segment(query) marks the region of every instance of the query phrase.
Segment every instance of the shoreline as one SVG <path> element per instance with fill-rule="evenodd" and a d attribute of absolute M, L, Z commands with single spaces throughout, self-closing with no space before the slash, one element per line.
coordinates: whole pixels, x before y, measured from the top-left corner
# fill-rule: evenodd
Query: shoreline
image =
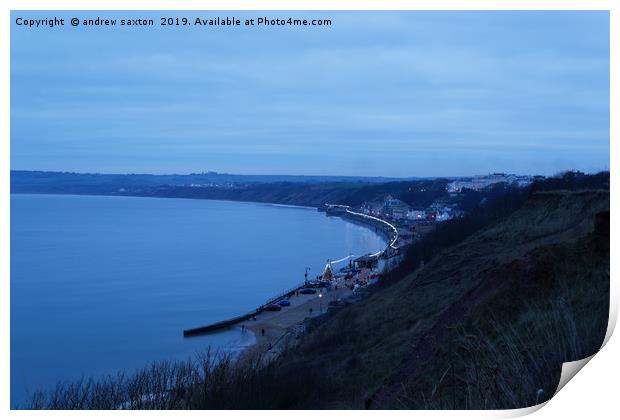
<path fill-rule="evenodd" d="M 234 203 L 255 204 L 260 204 L 277 207 L 304 209 L 317 211 L 320 207 L 297 204 L 280 203 L 264 201 L 254 201 L 211 198 L 194 197 L 172 196 L 143 195 L 127 194 L 88 193 L 62 192 L 10 192 L 10 195 L 64 196 L 87 197 L 101 197 L 124 198 L 140 198 L 163 199 L 197 200 L 214 201 Z"/>
<path fill-rule="evenodd" d="M 200 327 L 184 330 L 184 336 L 188 338 L 197 335 L 207 334 L 218 329 L 241 328 L 242 333 L 247 329 L 254 333 L 255 343 L 246 347 L 239 355 L 239 360 L 246 360 L 258 355 L 275 356 L 280 350 L 278 344 L 296 326 L 305 330 L 304 323 L 307 318 L 312 318 L 325 314 L 331 302 L 344 300 L 353 294 L 353 288 L 347 287 L 342 279 L 332 282 L 332 287 L 316 289 L 316 294 L 306 295 L 298 293 L 305 285 L 297 285 L 277 297 L 272 298 L 259 308 L 242 315 Z M 389 254 L 390 248 L 397 249 L 394 246 L 397 236 L 392 236 L 382 225 L 392 226 L 387 222 L 378 218 L 372 217 L 373 221 L 368 220 L 355 213 L 330 214 L 326 212 L 326 217 L 335 217 L 349 223 L 364 227 L 384 241 L 384 246 L 383 250 L 371 255 Z M 290 306 L 280 307 L 280 311 L 268 311 L 263 307 L 285 299 L 290 302 Z M 279 207 L 303 207 L 277 204 L 272 205 Z M 337 261 L 342 261 L 353 256 L 349 255 Z M 296 334 L 303 334 L 302 330 Z M 315 208 L 321 212 L 320 207 Z"/>
<path fill-rule="evenodd" d="M 341 279 L 333 282 L 332 290 L 318 289 L 315 295 L 303 295 L 298 293 L 299 289 L 290 298 L 282 297 L 290 301 L 291 306 L 272 312 L 264 310 L 259 312 L 252 318 L 244 320 L 234 324 L 235 328 L 246 328 L 254 334 L 255 343 L 245 348 L 238 356 L 238 361 L 244 363 L 258 360 L 262 363 L 271 361 L 284 351 L 290 342 L 305 334 L 305 323 L 307 319 L 317 317 L 327 313 L 331 302 L 338 301 L 342 304 L 347 304 L 346 300 L 353 295 L 353 289 L 346 286 Z M 346 213 L 347 214 L 326 214 L 326 217 L 335 217 L 366 228 L 385 241 L 384 250 L 378 253 L 385 253 L 390 248 L 393 237 L 390 233 L 375 224 L 360 217 Z"/>
<path fill-rule="evenodd" d="M 332 290 L 318 289 L 316 294 L 310 295 L 299 294 L 298 291 L 293 291 L 294 295 L 288 299 L 292 305 L 288 307 L 283 307 L 281 311 L 272 312 L 264 310 L 254 314 L 255 320 L 251 317 L 231 324 L 225 329 L 238 329 L 243 326 L 253 334 L 253 339 L 251 343 L 235 348 L 230 346 L 227 351 L 233 352 L 236 360 L 246 360 L 257 355 L 264 355 L 269 359 L 276 356 L 284 343 L 284 337 L 298 324 L 302 329 L 306 319 L 316 317 L 327 313 L 330 302 L 350 297 L 354 292 L 343 284 L 338 284 L 338 289 L 334 286 Z M 252 204 L 259 204 L 276 207 L 309 210 L 319 210 L 321 207 L 314 207 L 255 201 L 228 200 L 190 197 L 173 197 L 146 195 L 98 194 L 54 193 L 14 192 L 10 195 L 53 196 L 88 197 L 118 197 L 162 199 L 187 199 L 217 201 L 229 203 Z M 383 243 L 382 250 L 389 248 L 390 238 L 388 232 L 365 220 L 347 215 L 326 214 L 325 217 L 335 217 L 349 223 L 364 227 L 381 239 Z"/>
<path fill-rule="evenodd" d="M 296 294 L 288 299 L 291 305 L 283 308 L 279 311 L 263 311 L 255 316 L 255 320 L 251 319 L 235 324 L 234 328 L 244 328 L 252 332 L 255 338 L 254 344 L 248 346 L 238 354 L 238 361 L 242 363 L 258 359 L 262 362 L 268 362 L 278 356 L 286 347 L 291 339 L 297 338 L 305 333 L 305 321 L 310 318 L 318 317 L 327 313 L 331 302 L 343 301 L 351 296 L 354 292 L 342 283 L 329 289 L 316 289 L 317 293 L 313 295 Z"/>
<path fill-rule="evenodd" d="M 361 226 L 365 227 L 370 230 L 385 241 L 385 248 L 388 248 L 392 239 L 391 235 L 387 231 L 372 223 L 361 219 L 362 218 L 353 217 L 345 213 L 345 214 L 332 215 L 328 215 L 328 217 L 333 217 L 340 218 L 350 223 Z"/>

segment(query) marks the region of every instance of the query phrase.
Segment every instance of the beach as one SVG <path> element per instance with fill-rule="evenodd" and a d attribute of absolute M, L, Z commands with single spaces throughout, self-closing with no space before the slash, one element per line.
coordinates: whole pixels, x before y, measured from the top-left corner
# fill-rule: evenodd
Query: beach
<path fill-rule="evenodd" d="M 285 306 L 279 311 L 262 311 L 253 318 L 237 324 L 240 328 L 249 330 L 256 336 L 256 343 L 241 354 L 241 358 L 252 358 L 259 355 L 269 361 L 278 354 L 284 347 L 286 343 L 285 336 L 289 333 L 303 333 L 303 323 L 305 319 L 319 316 L 327 312 L 330 302 L 347 299 L 353 293 L 351 289 L 345 286 L 343 282 L 334 282 L 334 286 L 329 289 L 325 288 L 316 289 L 317 294 L 295 294 L 288 300 L 291 306 Z M 299 326 L 297 331 L 293 331 Z"/>

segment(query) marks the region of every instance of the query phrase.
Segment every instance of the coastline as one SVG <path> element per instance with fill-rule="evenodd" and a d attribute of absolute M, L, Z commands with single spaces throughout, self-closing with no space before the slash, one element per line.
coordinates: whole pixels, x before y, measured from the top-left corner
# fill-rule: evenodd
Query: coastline
<path fill-rule="evenodd" d="M 128 195 L 118 194 L 114 195 L 110 194 L 86 193 L 79 194 L 75 193 L 68 193 L 58 192 L 54 193 L 46 192 L 42 193 L 36 192 L 10 192 L 10 195 L 58 196 L 74 196 L 76 197 L 89 196 L 119 198 L 140 198 L 163 199 L 203 200 L 220 202 L 250 204 L 261 204 L 269 206 L 277 207 L 319 211 L 323 212 L 320 206 L 311 206 L 288 204 L 273 202 L 238 200 L 207 198 L 159 196 L 151 195 Z M 386 241 L 386 248 L 388 247 L 392 238 L 390 234 L 380 226 L 360 217 L 354 217 L 347 213 L 340 214 L 325 214 L 329 217 L 333 217 L 340 218 L 350 223 L 356 224 L 367 228 Z"/>
<path fill-rule="evenodd" d="M 248 347 L 243 353 L 252 354 L 276 351 L 276 345 L 289 331 L 293 326 L 297 325 L 301 327 L 306 319 L 315 317 L 326 313 L 331 302 L 340 301 L 348 297 L 353 293 L 353 289 L 346 286 L 341 279 L 332 283 L 333 288 L 320 288 L 316 294 L 310 295 L 299 294 L 299 291 L 305 287 L 302 283 L 269 300 L 260 307 L 238 316 L 204 326 L 187 329 L 182 332 L 186 338 L 209 333 L 219 329 L 240 328 L 243 333 L 247 329 L 253 332 L 256 342 Z M 354 213 L 331 214 L 327 212 L 325 217 L 336 217 L 346 222 L 365 227 L 385 241 L 385 248 L 372 255 L 389 254 L 390 248 L 397 249 L 392 245 L 396 242 L 397 236 L 393 236 L 384 229 L 384 225 L 392 226 L 387 222 L 374 217 L 379 225 Z M 280 307 L 280 311 L 269 311 L 263 307 L 274 304 L 283 299 L 290 301 L 290 306 Z M 306 208 L 308 207 L 281 205 L 275 204 L 276 207 L 289 207 Z M 353 256 L 350 255 L 335 261 L 339 262 Z"/>
<path fill-rule="evenodd" d="M 317 211 L 320 207 L 314 206 L 299 205 L 262 201 L 257 201 L 239 200 L 212 198 L 195 197 L 173 196 L 141 195 L 132 194 L 78 193 L 70 192 L 66 193 L 62 192 L 10 192 L 10 195 L 22 195 L 45 196 L 73 196 L 77 197 L 88 196 L 118 198 L 139 198 L 162 199 L 202 200 L 221 202 L 249 204 L 261 204 L 274 207 L 293 208 Z"/>
<path fill-rule="evenodd" d="M 321 271 L 312 274 L 320 274 L 327 258 L 331 256 L 338 258 L 341 257 L 350 250 L 352 253 L 359 254 L 377 249 L 382 249 L 385 245 L 384 241 L 376 235 L 369 234 L 370 231 L 349 225 L 349 228 L 343 227 L 344 223 L 341 221 L 336 221 L 329 224 L 339 227 L 334 230 L 326 230 L 329 234 L 324 243 L 319 241 L 308 241 L 308 237 L 305 236 L 298 241 L 288 242 L 301 245 L 290 250 L 296 254 L 296 258 L 293 264 L 280 264 L 277 260 L 275 264 L 269 263 L 269 267 L 264 267 L 260 268 L 260 264 L 256 266 L 263 271 L 269 272 L 273 276 L 283 277 L 277 282 L 272 282 L 272 287 L 261 286 L 263 290 L 260 295 L 257 291 L 253 291 L 248 279 L 245 293 L 250 296 L 260 296 L 266 292 L 268 295 L 270 289 L 274 296 L 283 290 L 303 281 L 303 268 L 307 263 L 315 269 L 320 269 Z M 91 195 L 71 194 L 33 194 L 32 193 L 11 195 L 13 198 L 13 211 L 20 208 L 15 206 L 15 202 L 21 198 L 32 197 L 27 203 L 32 203 L 33 213 L 37 214 L 39 208 L 50 199 L 56 198 L 54 202 L 65 203 L 73 208 L 74 204 L 78 200 L 83 198 L 89 201 L 83 203 L 94 203 L 92 209 L 101 209 L 106 206 L 97 205 L 97 203 L 110 202 L 110 207 L 119 208 L 124 212 L 129 204 L 130 200 L 109 200 L 100 195 L 95 196 Z M 219 348 L 223 351 L 229 350 L 235 354 L 244 352 L 246 347 L 253 347 L 257 344 L 253 341 L 261 341 L 260 330 L 256 330 L 259 334 L 252 335 L 248 329 L 247 339 L 242 337 L 238 330 L 232 330 L 232 333 L 228 333 L 223 339 L 218 338 L 201 340 L 199 339 L 193 342 L 182 343 L 179 345 L 187 349 L 187 354 L 192 354 L 192 352 L 204 350 L 211 345 L 210 341 L 217 342 L 217 345 L 224 344 Z M 275 206 L 271 206 L 263 204 L 252 209 L 249 205 L 247 209 L 241 209 L 240 212 L 245 215 L 248 211 L 256 211 L 258 215 L 267 214 L 265 215 L 274 214 L 273 218 L 266 219 L 261 217 L 256 219 L 259 223 L 267 220 L 280 223 L 280 220 L 287 220 L 288 214 L 293 213 L 290 219 L 294 221 L 300 220 L 304 221 L 307 217 L 309 222 L 316 219 L 317 223 L 325 224 L 329 223 L 325 216 L 315 211 L 310 212 L 306 211 L 286 211 L 288 207 Z M 171 326 L 172 330 L 163 331 L 164 336 L 157 339 L 162 342 L 183 340 L 181 333 L 182 328 L 196 326 L 194 323 L 200 324 L 205 321 L 205 316 L 199 313 L 195 317 L 188 322 L 189 318 L 179 317 L 175 325 Z M 202 206 L 199 201 L 188 202 L 178 201 L 173 200 L 167 201 L 146 201 L 142 200 L 141 208 L 162 207 L 169 209 L 168 213 L 172 213 L 171 217 L 175 217 L 175 211 L 181 206 L 194 208 L 211 207 L 207 203 L 221 201 L 217 200 L 202 201 Z M 176 358 L 176 353 L 168 352 L 160 352 L 143 360 L 146 365 L 152 360 L 164 360 L 170 358 Z M 260 298 L 249 307 L 238 302 L 234 308 L 238 309 L 240 313 L 250 308 L 254 305 L 258 305 L 264 299 Z M 288 229 L 283 230 L 277 226 L 273 227 L 270 222 L 269 226 L 270 232 L 276 231 L 284 234 L 288 234 L 296 231 Z M 166 306 L 170 300 L 168 295 L 158 293 L 157 296 L 162 296 L 163 305 L 156 305 L 160 308 L 163 308 L 164 313 L 167 309 Z M 345 243 L 345 237 L 350 231 L 356 239 L 353 245 Z M 118 222 L 117 217 L 107 217 L 101 220 L 107 221 L 112 225 L 117 226 Z M 227 201 L 221 200 L 222 204 L 226 203 L 235 208 L 241 207 L 243 203 L 240 203 L 238 207 L 235 201 Z M 200 242 L 190 242 L 196 245 L 192 249 L 198 249 L 206 247 L 200 238 Z M 114 363 L 109 371 L 115 372 L 119 367 L 124 370 L 124 365 Z M 202 299 L 195 305 L 200 310 L 204 307 L 206 300 Z M 193 223 L 186 223 L 182 226 L 187 226 L 187 230 L 196 231 Z M 236 275 L 236 273 L 228 271 L 218 280 L 221 281 L 228 276 Z M 173 283 L 166 281 L 166 283 L 172 283 L 167 288 L 173 291 L 180 286 Z M 132 211 L 131 214 L 139 218 L 143 211 Z M 137 199 L 130 202 L 138 202 L 140 198 L 163 198 L 161 197 L 134 197 Z M 231 293 L 227 294 L 228 298 L 233 299 L 236 291 L 232 290 Z M 82 207 L 79 214 L 88 214 L 90 218 L 91 213 L 85 211 Z M 63 379 L 70 376 L 64 372 L 58 378 Z M 151 223 L 137 224 L 133 223 L 132 226 L 146 226 Z M 290 249 L 290 245 L 276 248 L 286 251 L 287 247 Z M 167 226 L 178 231 L 173 224 L 166 223 Z M 148 328 L 138 328 L 139 332 L 144 331 L 149 332 Z M 228 303 L 224 302 L 220 305 L 231 305 L 230 308 L 233 308 L 233 303 Z M 313 225 L 304 224 L 299 226 L 300 229 Z M 217 320 L 218 314 L 214 312 L 213 319 Z M 177 269 L 174 267 L 170 270 L 172 275 Z M 331 243 L 340 244 L 344 245 L 330 246 Z M 47 213 L 56 214 L 61 213 L 48 211 Z M 97 294 L 92 294 L 94 299 L 98 298 Z M 132 234 L 130 237 L 135 238 L 140 237 Z M 149 275 L 147 282 L 153 281 Z M 292 226 L 293 228 L 298 225 L 289 225 L 285 224 L 284 226 Z M 273 238 L 282 238 L 279 234 Z M 259 238 L 263 237 L 261 229 Z M 149 347 L 155 347 L 153 342 Z M 230 335 L 232 340 L 227 342 Z M 35 276 L 30 278 L 39 278 L 39 276 Z M 111 331 L 119 331 L 116 329 L 111 329 Z M 222 206 L 222 208 L 228 208 L 228 206 Z M 156 275 L 155 280 L 160 279 Z M 108 340 L 112 343 L 116 340 Z M 197 236 L 202 235 L 199 231 Z M 249 253 L 254 250 L 248 249 Z M 307 254 L 304 250 L 310 251 Z M 129 255 L 126 252 L 122 255 Z M 46 205 L 46 209 L 51 208 Z M 22 212 L 20 214 L 30 214 Z M 14 223 L 20 219 L 15 219 Z M 165 263 L 170 266 L 170 262 Z M 175 299 L 177 295 L 173 293 Z M 182 309 L 184 313 L 188 311 Z M 63 331 L 68 331 L 71 329 L 66 329 Z M 203 213 L 198 212 L 199 216 Z M 60 249 L 58 246 L 53 248 Z M 25 203 L 23 200 L 19 203 Z M 171 203 L 166 206 L 165 203 Z M 222 288 L 225 286 L 216 286 Z M 62 342 L 68 342 L 66 339 Z M 121 355 L 119 359 L 125 356 Z M 84 369 L 85 373 L 89 371 Z M 157 220 L 161 220 L 158 216 Z M 165 348 L 162 344 L 161 348 Z M 53 225 L 58 227 L 58 224 Z M 21 330 L 26 332 L 26 329 Z M 159 351 L 159 346 L 156 351 Z M 289 255 L 285 252 L 283 254 Z M 298 267 L 300 269 L 298 274 Z M 118 282 L 113 284 L 120 284 Z M 42 385 L 47 387 L 49 385 Z M 157 204 L 158 202 L 163 204 Z M 302 242 L 307 244 L 306 246 Z M 185 358 L 185 352 L 183 357 Z"/>
<path fill-rule="evenodd" d="M 256 315 L 255 320 L 251 319 L 239 323 L 234 327 L 250 330 L 255 337 L 255 343 L 246 347 L 238 356 L 240 363 L 257 360 L 264 362 L 269 362 L 279 355 L 289 344 L 291 340 L 297 338 L 305 333 L 305 323 L 307 319 L 318 317 L 327 313 L 331 302 L 342 302 L 353 294 L 352 290 L 344 286 L 344 284 L 340 284 L 330 290 L 318 289 L 316 295 L 309 295 L 297 294 L 288 299 L 291 305 L 287 307 L 283 307 L 281 311 L 264 311 Z"/>
<path fill-rule="evenodd" d="M 392 237 L 389 232 L 382 228 L 382 227 L 361 218 L 353 217 L 347 213 L 339 214 L 328 215 L 328 217 L 335 217 L 340 218 L 350 223 L 365 227 L 370 230 L 378 236 L 385 240 L 386 244 L 386 248 L 388 248 L 391 241 Z"/>
<path fill-rule="evenodd" d="M 340 280 L 334 283 L 334 287 L 330 291 L 322 288 L 314 295 L 305 295 L 297 293 L 287 299 L 292 305 L 273 312 L 265 311 L 258 312 L 254 317 L 235 324 L 235 328 L 249 329 L 254 334 L 255 343 L 249 346 L 238 355 L 238 360 L 242 363 L 258 361 L 265 364 L 279 356 L 291 343 L 305 333 L 305 324 L 308 319 L 318 317 L 327 313 L 331 302 L 338 302 L 342 304 L 353 295 L 353 290 L 345 286 L 344 281 Z M 337 217 L 347 222 L 365 227 L 385 240 L 385 252 L 391 247 L 392 235 L 380 225 L 348 213 L 340 214 L 327 214 L 326 217 Z"/>
<path fill-rule="evenodd" d="M 260 307 L 243 315 L 203 327 L 199 327 L 183 331 L 188 338 L 194 335 L 208 334 L 211 328 L 219 324 L 225 324 L 225 328 L 232 328 L 241 329 L 243 334 L 246 330 L 251 331 L 255 338 L 254 344 L 248 345 L 238 356 L 238 360 L 246 362 L 258 358 L 263 362 L 271 360 L 285 349 L 289 341 L 285 337 L 291 333 L 297 338 L 305 332 L 305 321 L 309 318 L 313 318 L 327 313 L 330 303 L 337 301 L 341 303 L 353 294 L 353 289 L 346 286 L 341 279 L 333 283 L 333 288 L 328 289 L 322 288 L 312 295 L 305 295 L 298 292 L 304 287 L 300 285 L 294 287 L 287 292 L 266 302 L 265 306 L 286 298 L 290 302 L 290 306 L 281 307 L 280 311 L 269 311 Z M 331 214 L 326 211 L 326 217 L 337 217 L 346 222 L 358 225 L 366 228 L 385 241 L 385 248 L 374 255 L 389 253 L 390 248 L 397 249 L 393 245 L 397 238 L 385 229 L 384 225 L 391 226 L 389 223 L 380 219 L 370 220 L 353 213 L 346 213 Z M 311 207 L 268 203 L 276 207 L 314 209 L 321 211 L 321 207 Z"/>
<path fill-rule="evenodd" d="M 284 343 L 283 338 L 297 325 L 303 325 L 306 319 L 317 317 L 327 312 L 328 305 L 332 301 L 349 297 L 353 292 L 342 285 L 336 290 L 330 291 L 317 289 L 317 295 L 297 295 L 290 298 L 291 305 L 278 312 L 270 312 L 264 311 L 256 315 L 256 321 L 248 320 L 231 325 L 231 328 L 238 328 L 242 325 L 247 326 L 247 331 L 254 336 L 243 340 L 243 345 L 234 344 L 227 346 L 235 358 L 242 359 L 254 354 L 267 354 L 267 357 L 272 357 L 280 350 L 280 345 Z M 186 198 L 184 197 L 168 197 L 124 195 L 82 194 L 16 193 L 11 193 L 17 195 L 26 195 L 46 197 L 58 196 L 81 197 L 119 197 L 165 199 L 170 198 Z M 340 217 L 344 221 L 364 227 L 381 239 L 380 249 L 384 249 L 388 244 L 386 237 L 381 229 L 374 229 L 371 223 L 362 223 L 354 218 Z M 284 208 L 298 208 L 306 210 L 317 210 L 312 207 L 293 206 L 274 203 L 254 202 L 244 202 L 232 200 L 207 199 L 202 198 L 194 198 L 194 200 L 207 200 L 234 203 L 261 204 Z M 272 344 L 272 351 L 269 351 L 269 344 Z M 322 293 L 322 299 L 317 296 Z M 336 259 L 342 256 L 337 254 Z M 265 335 L 261 334 L 264 328 Z M 329 217 L 333 215 L 325 215 Z"/>

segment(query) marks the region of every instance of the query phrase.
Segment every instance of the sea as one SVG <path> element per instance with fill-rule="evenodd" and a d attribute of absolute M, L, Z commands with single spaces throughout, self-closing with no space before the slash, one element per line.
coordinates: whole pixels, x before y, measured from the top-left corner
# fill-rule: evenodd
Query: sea
<path fill-rule="evenodd" d="M 320 213 L 312 208 L 252 203 L 189 199 L 56 195 L 12 194 L 10 198 L 10 362 L 11 408 L 26 407 L 35 391 L 51 389 L 56 383 L 137 370 L 156 360 L 184 360 L 208 349 L 235 353 L 253 344 L 255 339 L 251 332 L 235 328 L 200 337 L 183 338 L 182 330 L 204 325 L 248 312 L 272 297 L 303 282 L 306 268 L 311 277 L 321 274 L 327 261 L 379 251 L 386 246 L 385 240 L 366 227 Z"/>

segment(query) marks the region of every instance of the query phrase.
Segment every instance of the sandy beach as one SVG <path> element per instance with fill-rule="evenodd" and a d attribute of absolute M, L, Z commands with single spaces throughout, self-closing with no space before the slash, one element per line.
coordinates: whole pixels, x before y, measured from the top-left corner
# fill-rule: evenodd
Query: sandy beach
<path fill-rule="evenodd" d="M 256 316 L 256 320 L 250 319 L 237 325 L 242 328 L 246 328 L 253 332 L 256 338 L 256 344 L 250 347 L 243 353 L 242 358 L 259 355 L 266 356 L 274 356 L 278 351 L 278 345 L 283 336 L 297 325 L 301 324 L 306 318 L 315 317 L 325 313 L 328 309 L 329 303 L 350 296 L 353 292 L 342 284 L 327 290 L 326 288 L 318 289 L 316 294 L 295 294 L 289 300 L 291 306 L 283 307 L 281 311 L 263 311 Z"/>

